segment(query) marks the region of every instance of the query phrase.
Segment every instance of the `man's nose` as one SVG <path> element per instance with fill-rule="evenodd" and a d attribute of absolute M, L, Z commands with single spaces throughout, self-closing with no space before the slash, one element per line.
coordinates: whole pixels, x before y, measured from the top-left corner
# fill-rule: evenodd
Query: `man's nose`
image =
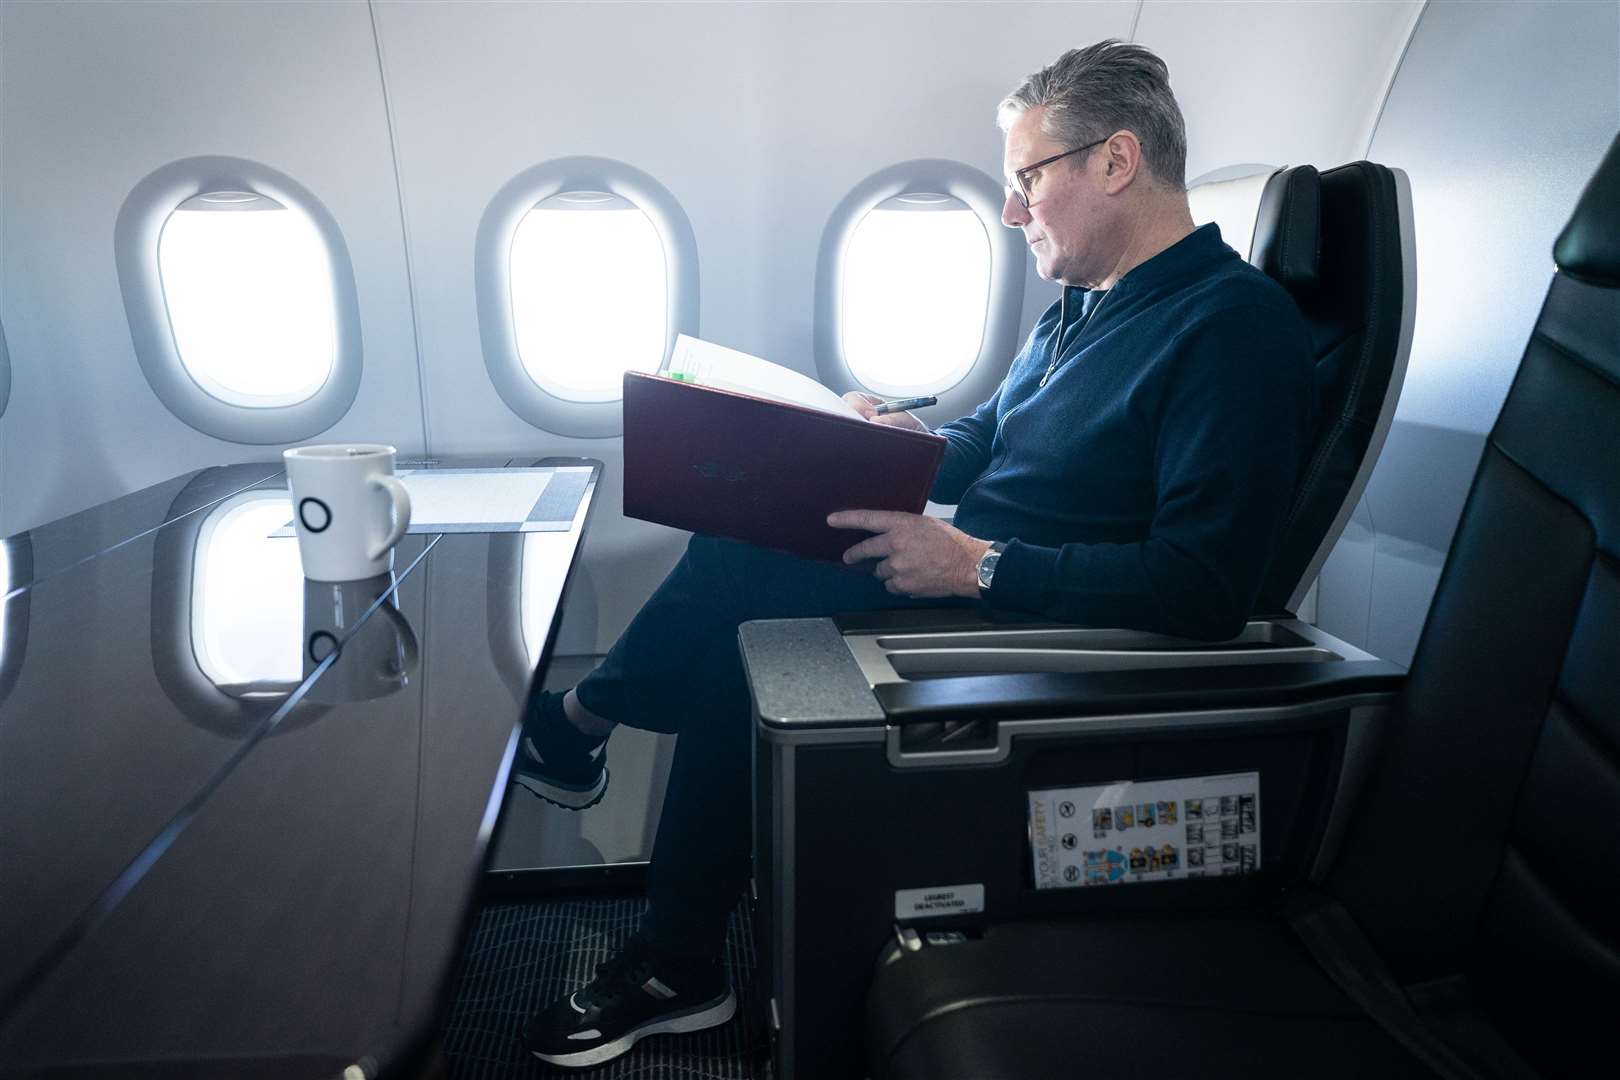
<path fill-rule="evenodd" d="M 1009 191 L 1005 195 L 1001 220 L 1004 225 L 1011 228 L 1020 228 L 1030 220 L 1029 211 L 1022 203 L 1015 192 Z"/>

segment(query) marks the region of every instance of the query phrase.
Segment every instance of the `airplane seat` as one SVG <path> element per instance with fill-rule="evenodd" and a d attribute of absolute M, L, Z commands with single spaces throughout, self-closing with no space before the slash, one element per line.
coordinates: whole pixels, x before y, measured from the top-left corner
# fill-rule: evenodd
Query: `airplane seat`
<path fill-rule="evenodd" d="M 919 943 L 931 932 L 979 933 L 988 926 L 1066 915 L 1116 916 L 1136 908 L 1219 910 L 1233 918 L 1326 871 L 1404 671 L 1289 615 L 1358 499 L 1398 394 L 1412 320 L 1411 230 L 1404 176 L 1374 163 L 1358 162 L 1321 172 L 1307 165 L 1278 171 L 1262 187 L 1249 259 L 1289 291 L 1304 312 L 1315 346 L 1322 420 L 1293 505 L 1266 612 L 1228 642 L 1207 642 L 1114 628 L 1065 626 L 1001 612 L 966 609 L 871 612 L 818 620 L 771 620 L 743 625 L 739 633 L 755 704 L 755 923 L 781 1078 L 852 1075 L 861 1065 L 862 1006 L 874 956 L 901 926 Z M 1134 779 L 1189 791 L 1213 775 L 1250 786 L 1223 794 L 1246 801 L 1258 832 L 1222 842 L 1216 820 L 1196 857 L 1177 836 L 1167 863 L 1163 844 L 1115 853 L 1173 874 L 1121 890 L 1077 889 L 1037 878 L 1031 867 L 1032 792 Z M 1075 821 L 1055 832 L 1076 857 L 1098 847 L 1091 822 Z M 1061 872 L 1105 872 L 1067 864 Z"/>
<path fill-rule="evenodd" d="M 1405 244 L 1410 244 L 1410 192 L 1403 172 L 1362 160 L 1321 172 L 1308 165 L 1279 170 L 1266 183 L 1259 203 L 1249 261 L 1290 292 L 1311 330 L 1319 394 L 1317 430 L 1255 610 L 1270 614 L 1294 612 L 1338 538 L 1376 462 L 1394 414 L 1409 355 L 1414 304 L 1415 266 Z"/>
<path fill-rule="evenodd" d="M 1135 1074 L 1508 1077 L 1612 1075 L 1612 1008 L 1620 990 L 1620 849 L 1611 832 L 1620 815 L 1620 684 L 1612 675 L 1620 645 L 1620 231 L 1620 142 L 1617 137 L 1555 247 L 1556 274 L 1476 473 L 1409 675 L 1399 689 L 1380 750 L 1329 872 L 1287 893 L 1273 913 L 1168 911 L 1146 916 L 1018 923 L 898 945 L 875 974 L 868 1000 L 869 1075 L 882 1080 L 969 1075 L 984 1079 L 1091 1072 Z M 1140 893 L 1148 885 L 1124 885 L 1108 893 Z"/>

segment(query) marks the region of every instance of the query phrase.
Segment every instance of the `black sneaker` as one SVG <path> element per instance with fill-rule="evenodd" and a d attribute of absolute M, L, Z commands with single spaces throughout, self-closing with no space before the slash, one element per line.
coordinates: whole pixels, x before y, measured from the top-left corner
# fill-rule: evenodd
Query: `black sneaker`
<path fill-rule="evenodd" d="M 562 1067 L 585 1067 L 600 1064 L 626 1053 L 640 1039 L 650 1035 L 694 1032 L 723 1024 L 733 1017 L 737 1003 L 720 960 L 689 960 L 655 952 L 638 933 L 611 959 L 596 966 L 596 976 L 584 987 L 533 1015 L 523 1030 L 523 1044 L 536 1058 Z"/>
<path fill-rule="evenodd" d="M 598 803 L 605 793 L 609 777 L 606 765 L 606 736 L 596 738 L 580 732 L 565 718 L 561 694 L 541 693 L 524 724 L 511 774 L 512 781 L 548 802 L 570 810 L 583 810 Z"/>

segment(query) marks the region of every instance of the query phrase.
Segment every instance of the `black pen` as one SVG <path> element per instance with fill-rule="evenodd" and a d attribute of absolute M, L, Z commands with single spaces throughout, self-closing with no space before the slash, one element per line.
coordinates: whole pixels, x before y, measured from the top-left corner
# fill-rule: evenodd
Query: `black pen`
<path fill-rule="evenodd" d="M 937 404 L 937 396 L 923 396 L 882 402 L 875 405 L 874 412 L 878 415 L 907 411 Z"/>

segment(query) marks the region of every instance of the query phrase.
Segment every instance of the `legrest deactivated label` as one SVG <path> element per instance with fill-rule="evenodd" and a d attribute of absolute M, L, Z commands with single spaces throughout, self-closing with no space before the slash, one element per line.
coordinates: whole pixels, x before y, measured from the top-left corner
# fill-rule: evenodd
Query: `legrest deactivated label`
<path fill-rule="evenodd" d="M 984 910 L 984 884 L 962 884 L 895 891 L 895 919 L 912 919 L 978 913 Z"/>

